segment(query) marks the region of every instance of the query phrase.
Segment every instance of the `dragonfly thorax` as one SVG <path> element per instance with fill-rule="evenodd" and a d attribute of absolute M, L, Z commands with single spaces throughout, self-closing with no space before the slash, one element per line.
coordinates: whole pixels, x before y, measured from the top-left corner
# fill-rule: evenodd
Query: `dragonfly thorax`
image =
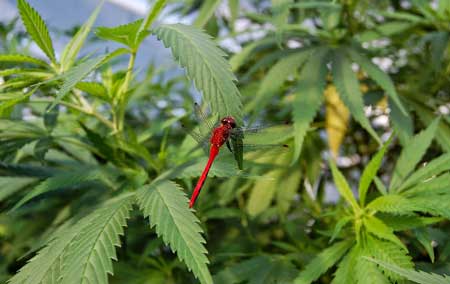
<path fill-rule="evenodd" d="M 229 139 L 231 130 L 232 130 L 231 126 L 228 124 L 223 124 L 218 127 L 217 127 L 213 130 L 212 135 L 210 141 L 211 144 L 216 147 L 219 148 Z"/>

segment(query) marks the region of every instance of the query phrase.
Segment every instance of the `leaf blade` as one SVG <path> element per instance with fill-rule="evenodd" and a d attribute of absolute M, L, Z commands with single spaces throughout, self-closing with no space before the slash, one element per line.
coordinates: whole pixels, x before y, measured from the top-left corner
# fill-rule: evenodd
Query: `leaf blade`
<path fill-rule="evenodd" d="M 354 241 L 341 241 L 327 248 L 317 255 L 305 268 L 297 277 L 294 282 L 296 284 L 301 284 L 310 283 L 317 279 L 338 261 L 348 250 L 352 245 Z"/>
<path fill-rule="evenodd" d="M 297 86 L 297 91 L 294 98 L 293 107 L 293 116 L 295 133 L 294 138 L 295 143 L 292 164 L 299 158 L 304 138 L 311 122 L 312 122 L 323 101 L 323 92 L 325 88 L 327 69 L 326 64 L 328 49 L 324 48 L 321 48 L 314 53 L 304 65 L 300 74 L 300 80 Z"/>
<path fill-rule="evenodd" d="M 38 13 L 29 3 L 24 0 L 18 0 L 17 4 L 20 15 L 25 26 L 27 31 L 36 43 L 52 62 L 55 63 L 56 61 L 53 47 L 51 38 L 46 25 L 42 18 Z"/>
<path fill-rule="evenodd" d="M 88 19 L 65 47 L 61 55 L 61 71 L 64 72 L 70 69 L 74 63 L 78 54 L 86 39 L 102 7 L 105 0 L 101 0 L 100 4 L 96 8 Z"/>
<path fill-rule="evenodd" d="M 360 209 L 359 205 L 358 205 L 351 189 L 348 183 L 343 175 L 338 169 L 334 161 L 330 160 L 329 164 L 332 172 L 333 179 L 339 192 L 344 199 L 351 205 L 354 212 L 358 212 Z"/>
<path fill-rule="evenodd" d="M 406 110 L 400 100 L 397 93 L 393 82 L 389 76 L 384 72 L 380 68 L 359 52 L 352 48 L 347 50 L 350 56 L 367 74 L 370 77 L 381 87 L 400 110 L 402 114 L 407 115 Z"/>
<path fill-rule="evenodd" d="M 179 257 L 202 283 L 212 283 L 212 278 L 207 267 L 209 262 L 206 256 L 206 250 L 203 244 L 205 241 L 201 235 L 202 230 L 198 224 L 199 221 L 187 207 L 188 201 L 185 195 L 176 184 L 168 181 L 162 181 L 145 186 L 138 190 L 138 204 L 145 217 L 149 217 L 151 227 L 156 227 L 156 231 L 166 244 L 170 245 L 172 251 L 176 252 Z"/>
<path fill-rule="evenodd" d="M 132 205 L 135 201 L 135 193 L 126 193 L 106 202 L 98 209 L 92 213 L 94 215 L 89 225 L 84 227 L 78 236 L 74 239 L 69 248 L 65 251 L 63 266 L 61 273 L 61 284 L 86 284 L 90 283 L 103 284 L 108 284 L 108 275 L 113 273 L 112 259 L 118 260 L 115 251 L 115 247 L 120 246 L 120 236 L 124 234 L 124 227 L 131 211 Z"/>
<path fill-rule="evenodd" d="M 446 275 L 440 275 L 426 272 L 422 271 L 418 271 L 411 269 L 406 269 L 394 264 L 383 261 L 377 259 L 371 258 L 366 257 L 367 260 L 377 264 L 393 272 L 406 278 L 411 281 L 422 284 L 450 284 L 450 277 Z"/>
<path fill-rule="evenodd" d="M 341 98 L 350 111 L 355 120 L 381 145 L 381 141 L 365 115 L 362 94 L 359 87 L 359 82 L 351 67 L 351 62 L 342 50 L 338 50 L 334 52 L 332 68 L 333 82 L 337 89 Z"/>
<path fill-rule="evenodd" d="M 358 188 L 360 201 L 361 206 L 364 206 L 366 197 L 367 191 L 376 174 L 378 170 L 381 165 L 382 160 L 389 145 L 392 140 L 392 136 L 382 147 L 378 152 L 371 160 L 368 164 L 364 169 L 361 177 L 359 185 L 359 190 Z"/>
<path fill-rule="evenodd" d="M 395 165 L 394 170 L 390 184 L 389 188 L 392 192 L 396 192 L 403 181 L 408 176 L 425 153 L 426 150 L 434 137 L 435 132 L 439 122 L 439 119 L 435 119 L 428 128 L 424 130 L 415 136 L 411 139 L 409 144 L 403 149 Z"/>
<path fill-rule="evenodd" d="M 205 98 L 209 103 L 213 113 L 217 113 L 222 117 L 229 115 L 234 116 L 238 121 L 242 121 L 242 106 L 239 91 L 234 82 L 236 79 L 231 70 L 229 63 L 224 59 L 225 55 L 206 34 L 192 27 L 175 23 L 174 25 L 161 25 L 152 32 L 163 42 L 166 47 L 170 47 L 174 56 L 182 67 L 186 69 L 188 77 L 194 81 L 196 88 L 202 92 Z"/>

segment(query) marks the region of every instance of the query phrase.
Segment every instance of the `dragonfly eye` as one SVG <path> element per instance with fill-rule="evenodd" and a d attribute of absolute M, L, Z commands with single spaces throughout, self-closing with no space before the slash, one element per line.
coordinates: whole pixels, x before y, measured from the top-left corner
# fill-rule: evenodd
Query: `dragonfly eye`
<path fill-rule="evenodd" d="M 224 125 L 228 125 L 232 127 L 233 128 L 237 127 L 236 126 L 236 124 L 234 118 L 230 117 L 226 117 L 222 119 L 221 122 Z"/>

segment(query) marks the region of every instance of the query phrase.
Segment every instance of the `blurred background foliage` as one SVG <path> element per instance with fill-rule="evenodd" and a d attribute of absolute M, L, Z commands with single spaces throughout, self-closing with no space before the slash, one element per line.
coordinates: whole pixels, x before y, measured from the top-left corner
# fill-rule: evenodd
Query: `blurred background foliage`
<path fill-rule="evenodd" d="M 101 4 L 83 25 L 66 32 L 73 38 L 63 50 L 53 50 L 52 37 L 40 15 L 25 0 L 18 0 L 18 18 L 0 24 L 0 281 L 15 283 L 89 283 L 279 283 L 449 283 L 450 268 L 450 93 L 449 70 L 450 2 L 445 0 L 319 1 L 274 0 L 270 1 L 154 1 L 146 18 L 132 23 L 117 23 L 117 27 L 94 26 Z M 283 154 L 270 150 L 245 155 L 245 171 L 239 171 L 225 148 L 212 169 L 194 211 L 188 210 L 184 192 L 189 195 L 207 159 L 184 129 L 199 126 L 192 114 L 194 102 L 201 102 L 212 114 L 234 114 L 244 125 L 273 125 L 255 143 L 286 143 L 291 147 Z M 143 68 L 135 68 L 136 53 L 148 47 L 144 37 L 154 37 L 163 42 L 184 71 L 146 61 Z M 111 41 L 121 46 L 110 50 L 85 51 L 85 46 Z M 189 26 L 168 24 L 163 19 L 174 14 Z M 43 51 L 38 56 L 29 50 L 34 43 Z"/>

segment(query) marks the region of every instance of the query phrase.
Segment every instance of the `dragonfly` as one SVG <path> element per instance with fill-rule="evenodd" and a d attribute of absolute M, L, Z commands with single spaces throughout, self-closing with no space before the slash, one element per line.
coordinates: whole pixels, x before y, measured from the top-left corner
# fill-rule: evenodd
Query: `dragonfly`
<path fill-rule="evenodd" d="M 200 121 L 200 132 L 204 131 L 203 135 L 194 131 L 190 131 L 189 134 L 200 144 L 207 144 L 208 146 L 209 157 L 204 169 L 193 191 L 189 204 L 189 208 L 193 207 L 197 199 L 207 177 L 211 167 L 224 144 L 232 154 L 237 163 L 238 169 L 243 170 L 243 158 L 244 150 L 255 150 L 267 148 L 288 148 L 287 144 L 248 144 L 244 143 L 244 138 L 247 136 L 265 132 L 263 131 L 268 128 L 261 126 L 249 128 L 242 127 L 237 124 L 236 119 L 232 116 L 226 116 L 221 118 L 218 123 L 212 123 L 211 118 L 209 118 L 204 114 L 199 105 L 195 102 L 194 108 L 197 119 Z"/>

